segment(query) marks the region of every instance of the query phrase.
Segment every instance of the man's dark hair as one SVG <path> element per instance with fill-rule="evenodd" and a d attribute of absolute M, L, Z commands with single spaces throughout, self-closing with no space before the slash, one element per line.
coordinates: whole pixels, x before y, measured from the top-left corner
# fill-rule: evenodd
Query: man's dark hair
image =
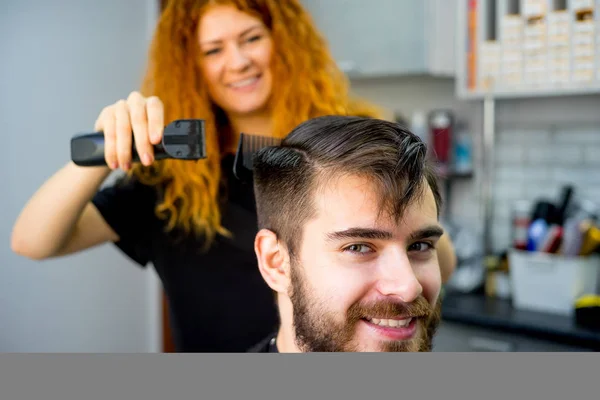
<path fill-rule="evenodd" d="M 293 255 L 302 237 L 302 226 L 317 212 L 313 200 L 316 189 L 325 186 L 328 180 L 337 178 L 343 175 L 354 175 L 366 177 L 375 184 L 381 204 L 380 210 L 400 219 L 405 207 L 421 196 L 428 183 L 434 195 L 439 215 L 441 199 L 435 174 L 426 157 L 426 145 L 416 136 L 398 124 L 378 119 L 350 116 L 326 116 L 312 119 L 297 126 L 283 141 L 280 146 L 264 148 L 257 152 L 254 159 L 254 183 L 259 229 L 268 229 L 274 232 Z"/>

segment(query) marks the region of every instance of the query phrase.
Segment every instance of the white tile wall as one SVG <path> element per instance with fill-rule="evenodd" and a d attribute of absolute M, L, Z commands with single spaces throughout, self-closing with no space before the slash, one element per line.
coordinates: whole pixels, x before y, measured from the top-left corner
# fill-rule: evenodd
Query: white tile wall
<path fill-rule="evenodd" d="M 578 195 L 600 202 L 600 138 L 600 125 L 595 128 L 555 128 L 550 126 L 545 129 L 532 128 L 498 130 L 495 151 L 495 165 L 494 196 L 495 208 L 493 228 L 494 245 L 498 251 L 510 243 L 510 215 L 512 203 L 517 200 L 534 201 L 541 198 L 545 198 L 551 201 L 558 201 L 563 184 L 573 184 Z"/>
<path fill-rule="evenodd" d="M 552 199 L 560 196 L 560 184 L 567 181 L 575 183 L 578 193 L 600 201 L 600 95 L 498 100 L 496 106 L 496 117 L 497 125 L 495 153 L 494 206 L 494 221 L 493 232 L 496 251 L 508 246 L 510 235 L 510 204 L 517 199 L 535 199 L 541 196 Z M 352 88 L 356 94 L 372 100 L 392 113 L 397 112 L 409 118 L 413 111 L 440 108 L 451 108 L 462 120 L 466 120 L 473 135 L 475 174 L 474 179 L 457 181 L 453 184 L 450 214 L 453 220 L 470 228 L 481 235 L 483 224 L 482 205 L 480 201 L 480 186 L 484 178 L 479 168 L 482 164 L 481 145 L 481 133 L 483 129 L 483 109 L 481 101 L 458 101 L 454 93 L 454 83 L 451 79 L 420 76 L 408 76 L 399 78 L 352 80 Z"/>

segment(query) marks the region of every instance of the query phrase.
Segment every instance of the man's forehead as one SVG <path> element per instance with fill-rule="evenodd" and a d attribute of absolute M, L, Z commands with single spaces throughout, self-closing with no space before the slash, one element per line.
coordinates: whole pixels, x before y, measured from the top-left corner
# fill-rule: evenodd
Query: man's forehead
<path fill-rule="evenodd" d="M 438 216 L 437 207 L 433 193 L 430 187 L 426 185 L 422 195 L 414 198 L 407 206 L 400 220 L 392 216 L 387 212 L 382 212 L 382 205 L 379 188 L 371 178 L 347 174 L 337 174 L 333 176 L 326 176 L 313 194 L 315 202 L 316 217 L 329 223 L 336 224 L 372 227 L 381 227 L 387 225 L 389 229 L 408 228 L 420 229 L 420 225 L 431 225 L 438 223 Z"/>

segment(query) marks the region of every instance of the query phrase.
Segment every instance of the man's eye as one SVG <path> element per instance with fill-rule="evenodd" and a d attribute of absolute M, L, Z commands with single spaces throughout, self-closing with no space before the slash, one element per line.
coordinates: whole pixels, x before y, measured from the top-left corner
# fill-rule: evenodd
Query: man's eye
<path fill-rule="evenodd" d="M 343 250 L 352 253 L 361 254 L 365 254 L 369 253 L 373 251 L 369 246 L 362 244 L 355 244 L 348 246 Z"/>
<path fill-rule="evenodd" d="M 417 242 L 413 244 L 409 247 L 409 251 L 424 252 L 428 251 L 434 248 L 434 247 L 431 243 L 425 242 Z"/>

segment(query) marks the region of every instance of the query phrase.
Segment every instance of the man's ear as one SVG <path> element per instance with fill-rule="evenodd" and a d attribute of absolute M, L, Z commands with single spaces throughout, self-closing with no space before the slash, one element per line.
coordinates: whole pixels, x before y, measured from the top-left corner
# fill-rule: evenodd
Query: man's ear
<path fill-rule="evenodd" d="M 288 293 L 289 279 L 289 258 L 286 247 L 279 244 L 276 234 L 270 230 L 262 229 L 256 234 L 254 247 L 257 257 L 259 269 L 263 278 L 270 287 L 276 292 L 286 294 Z"/>

